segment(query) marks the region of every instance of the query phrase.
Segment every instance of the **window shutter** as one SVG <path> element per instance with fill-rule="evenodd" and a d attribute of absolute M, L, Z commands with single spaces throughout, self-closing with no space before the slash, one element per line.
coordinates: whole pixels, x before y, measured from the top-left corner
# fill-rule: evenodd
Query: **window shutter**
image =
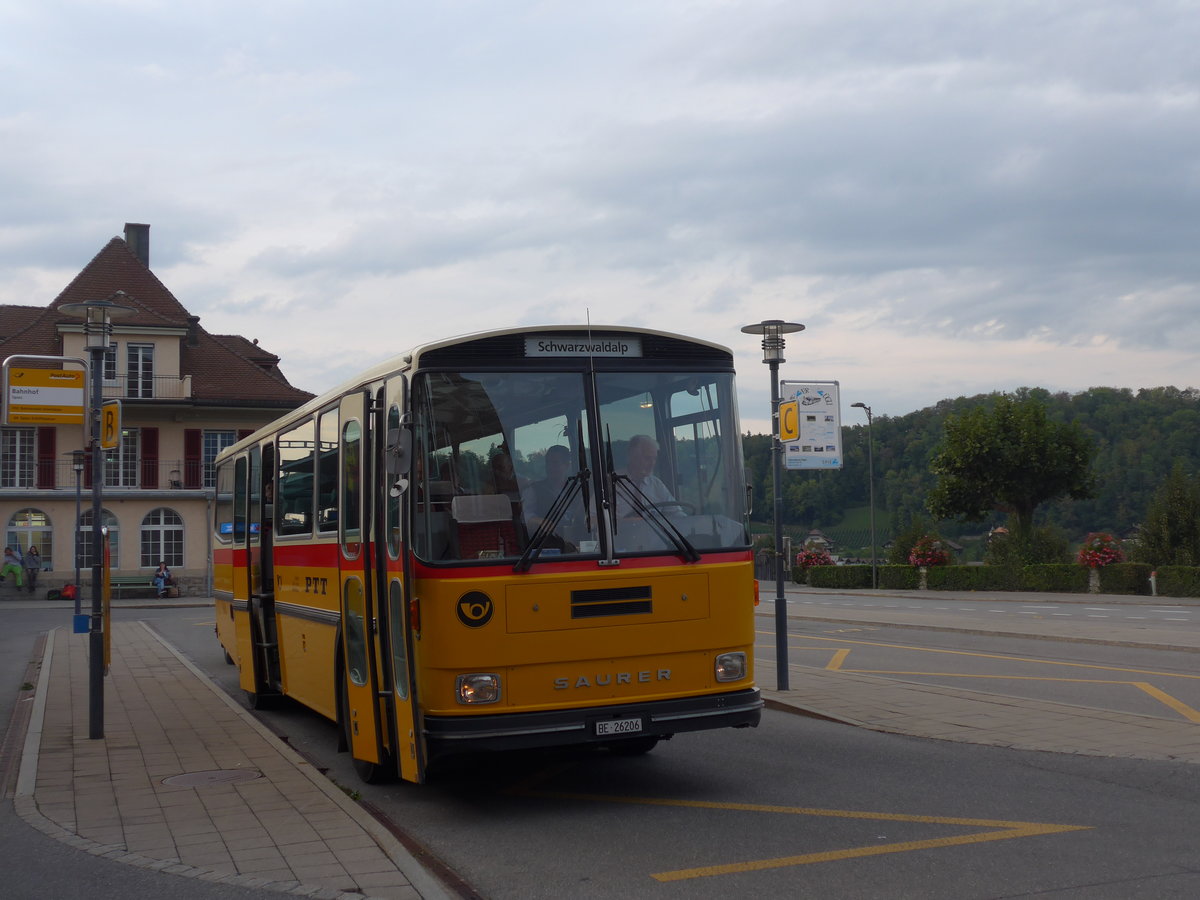
<path fill-rule="evenodd" d="M 56 487 L 56 428 L 51 426 L 37 428 L 37 460 L 36 485 L 38 489 L 52 489 Z"/>
<path fill-rule="evenodd" d="M 200 489 L 203 485 L 203 472 L 202 445 L 203 437 L 201 429 L 184 429 L 184 487 L 188 489 Z"/>
<path fill-rule="evenodd" d="M 141 487 L 147 489 L 154 489 L 159 487 L 159 428 L 143 426 L 140 430 L 141 460 Z"/>

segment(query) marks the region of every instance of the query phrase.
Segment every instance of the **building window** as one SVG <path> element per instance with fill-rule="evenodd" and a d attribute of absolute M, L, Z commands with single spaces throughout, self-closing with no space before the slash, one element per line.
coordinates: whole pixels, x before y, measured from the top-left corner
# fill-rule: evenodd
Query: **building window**
<path fill-rule="evenodd" d="M 53 541 L 53 532 L 49 518 L 43 511 L 33 508 L 24 508 L 14 513 L 8 523 L 6 532 L 5 545 L 19 549 L 23 557 L 31 546 L 37 546 L 42 562 L 42 570 L 52 569 Z"/>
<path fill-rule="evenodd" d="M 117 342 L 111 342 L 104 355 L 103 362 L 103 378 L 106 383 L 115 383 L 117 379 Z"/>
<path fill-rule="evenodd" d="M 153 344 L 129 343 L 125 346 L 127 350 L 127 383 L 126 396 L 132 398 L 152 398 L 154 394 L 154 385 Z"/>
<path fill-rule="evenodd" d="M 140 484 L 138 479 L 139 463 L 139 429 L 122 429 L 120 442 L 117 447 L 106 451 L 105 474 L 105 487 L 136 487 Z"/>
<path fill-rule="evenodd" d="M 93 566 L 93 512 L 90 508 L 81 512 L 80 523 L 80 568 L 88 569 Z M 102 526 L 108 529 L 110 554 L 110 569 L 119 569 L 119 532 L 118 519 L 108 510 L 103 508 L 101 518 Z"/>
<path fill-rule="evenodd" d="M 184 567 L 184 530 L 182 518 L 172 510 L 165 508 L 158 508 L 149 512 L 142 521 L 141 532 L 141 567 L 156 567 L 159 561 L 165 561 L 169 567 Z"/>
<path fill-rule="evenodd" d="M 30 488 L 34 486 L 36 465 L 35 428 L 1 428 L 0 433 L 0 487 L 9 488 Z"/>
<path fill-rule="evenodd" d="M 204 487 L 214 487 L 216 482 L 213 466 L 213 462 L 222 450 L 236 442 L 236 432 L 232 430 L 205 430 L 203 434 L 202 455 L 203 483 Z"/>

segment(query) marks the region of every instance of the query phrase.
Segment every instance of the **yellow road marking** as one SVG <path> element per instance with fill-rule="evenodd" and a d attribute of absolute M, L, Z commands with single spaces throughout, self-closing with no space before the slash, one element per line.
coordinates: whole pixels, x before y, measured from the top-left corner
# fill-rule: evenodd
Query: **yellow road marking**
<path fill-rule="evenodd" d="M 991 828 L 996 830 L 924 840 L 899 842 L 874 846 L 852 848 L 654 873 L 650 876 L 659 882 L 666 882 L 879 855 L 1085 830 L 1092 826 L 1062 825 L 1026 822 L 901 814 L 694 800 L 613 796 L 571 792 L 529 790 L 520 792 L 526 796 L 588 802 L 600 802 L 812 816 L 860 820 Z"/>
<path fill-rule="evenodd" d="M 1166 677 L 1200 680 L 1200 675 L 1163 672 L 1159 671 L 1097 664 L 1090 664 L 1035 658 L 1029 658 L 1003 654 L 985 653 L 937 648 L 930 648 L 873 641 L 849 640 L 839 637 L 826 638 L 814 635 L 789 635 L 789 637 L 810 641 L 823 641 L 917 651 L 927 653 L 955 655 L 1007 661 L 1013 661 L 1055 666 L 1070 667 Z M 757 631 L 758 634 L 774 636 L 774 631 Z"/>
<path fill-rule="evenodd" d="M 841 665 L 848 656 L 850 652 L 849 647 L 837 650 L 826 667 L 828 670 L 837 671 L 841 669 Z"/>
<path fill-rule="evenodd" d="M 1181 702 L 1152 685 L 1144 682 L 1129 682 L 1177 712 L 1193 723 L 1200 723 L 1200 712 Z"/>

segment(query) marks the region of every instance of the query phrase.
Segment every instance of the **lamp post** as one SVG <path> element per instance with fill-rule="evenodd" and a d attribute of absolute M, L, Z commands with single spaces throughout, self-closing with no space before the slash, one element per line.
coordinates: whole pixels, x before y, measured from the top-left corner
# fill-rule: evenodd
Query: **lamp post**
<path fill-rule="evenodd" d="M 742 333 L 762 335 L 763 362 L 770 367 L 772 426 L 772 471 L 774 498 L 774 526 L 776 587 L 775 612 L 777 670 L 777 690 L 789 690 L 786 599 L 784 593 L 784 562 L 782 524 L 783 495 L 782 490 L 782 468 L 783 446 L 779 436 L 780 387 L 778 373 L 780 363 L 785 362 L 782 353 L 785 346 L 783 335 L 804 330 L 805 325 L 777 320 L 765 320 L 759 323 L 742 326 Z"/>
<path fill-rule="evenodd" d="M 74 611 L 75 615 L 79 615 L 81 611 L 80 580 L 80 549 L 81 489 L 81 480 L 85 465 L 86 451 L 82 449 L 70 451 L 75 480 L 75 495 L 76 501 L 74 539 L 74 583 L 75 591 L 74 602 L 75 606 Z"/>
<path fill-rule="evenodd" d="M 873 453 L 872 412 L 871 407 L 861 402 L 851 404 L 852 408 L 861 408 L 865 411 L 868 427 L 868 471 L 870 515 L 871 549 L 872 579 L 872 588 L 878 588 L 877 579 L 876 534 L 875 519 L 874 482 Z"/>
<path fill-rule="evenodd" d="M 104 673 L 103 596 L 103 539 L 101 528 L 103 502 L 104 458 L 101 443 L 101 409 L 103 401 L 104 355 L 108 351 L 112 329 L 112 319 L 135 313 L 134 308 L 122 305 L 117 301 L 125 298 L 125 293 L 118 291 L 106 299 L 61 305 L 58 311 L 84 319 L 85 348 L 90 354 L 91 397 L 92 515 L 92 604 L 89 634 L 89 739 L 104 738 L 103 679 Z"/>

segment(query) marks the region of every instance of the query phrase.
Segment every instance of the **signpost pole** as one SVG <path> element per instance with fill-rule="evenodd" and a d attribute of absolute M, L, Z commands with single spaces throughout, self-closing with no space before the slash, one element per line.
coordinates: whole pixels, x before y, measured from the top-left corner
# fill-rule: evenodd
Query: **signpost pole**
<path fill-rule="evenodd" d="M 102 442 L 102 422 L 104 357 L 109 345 L 113 317 L 135 313 L 135 308 L 120 305 L 115 300 L 126 296 L 119 291 L 104 300 L 66 304 L 59 308 L 60 312 L 84 317 L 85 346 L 90 356 L 92 387 L 90 408 L 92 471 L 92 603 L 89 635 L 89 739 L 104 738 L 104 710 L 103 683 L 105 664 L 104 605 L 104 544 L 102 531 L 104 466 Z"/>
<path fill-rule="evenodd" d="M 772 467 L 774 498 L 775 579 L 776 583 L 775 612 L 777 675 L 777 690 L 784 691 L 789 689 L 786 598 L 784 591 L 784 569 L 785 559 L 782 529 L 783 496 L 782 473 L 783 444 L 781 438 L 779 365 L 783 362 L 782 352 L 785 346 L 783 335 L 804 330 L 805 325 L 777 320 L 767 320 L 760 323 L 744 326 L 741 332 L 763 335 L 762 345 L 764 356 L 763 362 L 769 366 L 771 381 L 772 438 Z"/>

